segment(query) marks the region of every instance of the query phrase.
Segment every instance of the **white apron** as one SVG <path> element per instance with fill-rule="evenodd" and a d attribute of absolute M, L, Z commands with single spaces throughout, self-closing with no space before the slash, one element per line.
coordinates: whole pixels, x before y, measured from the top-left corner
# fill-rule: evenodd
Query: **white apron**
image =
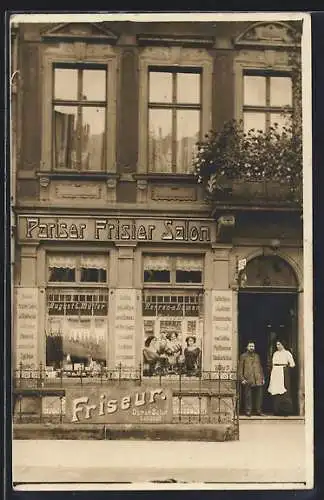
<path fill-rule="evenodd" d="M 284 384 L 284 366 L 294 367 L 295 365 L 293 358 L 290 352 L 286 350 L 277 351 L 273 354 L 272 363 L 272 368 L 268 390 L 271 395 L 284 394 L 287 390 Z"/>

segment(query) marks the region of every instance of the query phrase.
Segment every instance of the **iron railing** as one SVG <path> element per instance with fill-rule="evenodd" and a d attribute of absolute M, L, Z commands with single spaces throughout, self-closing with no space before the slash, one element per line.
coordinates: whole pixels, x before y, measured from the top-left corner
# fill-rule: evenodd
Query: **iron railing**
<path fill-rule="evenodd" d="M 67 373 L 60 369 L 52 373 L 47 371 L 41 363 L 37 370 L 26 370 L 21 366 L 13 372 L 13 419 L 15 423 L 63 423 L 65 414 L 66 390 L 72 387 L 93 387 L 102 386 L 102 388 L 130 386 L 129 384 L 139 388 L 152 384 L 156 386 L 169 388 L 172 392 L 172 423 L 193 424 L 230 424 L 235 439 L 239 438 L 239 387 L 236 370 L 225 370 L 220 366 L 214 371 L 198 370 L 193 377 L 181 373 L 174 375 L 167 375 L 162 373 L 149 377 L 144 377 L 141 364 L 134 368 L 126 368 L 120 365 L 115 369 L 102 368 L 99 372 L 89 372 L 82 370 Z"/>

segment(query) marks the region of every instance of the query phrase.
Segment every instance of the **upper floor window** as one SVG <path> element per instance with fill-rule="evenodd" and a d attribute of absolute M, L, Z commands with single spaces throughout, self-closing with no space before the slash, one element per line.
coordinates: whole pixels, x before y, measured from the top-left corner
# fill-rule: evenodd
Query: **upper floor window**
<path fill-rule="evenodd" d="M 201 70 L 194 68 L 176 68 L 150 67 L 148 74 L 149 81 L 148 102 L 148 157 L 149 171 L 157 173 L 190 173 L 192 169 L 192 161 L 197 141 L 200 139 L 201 121 Z"/>
<path fill-rule="evenodd" d="M 244 99 L 243 106 L 244 128 L 246 132 L 251 129 L 260 130 L 264 132 L 268 131 L 271 126 L 278 125 L 279 131 L 285 126 L 289 125 L 289 114 L 292 110 L 293 99 L 292 94 L 292 79 L 287 73 L 263 72 L 264 73 L 248 71 L 244 75 Z"/>
<path fill-rule="evenodd" d="M 83 171 L 103 171 L 105 164 L 106 146 L 105 139 L 106 135 L 107 81 L 107 69 L 105 65 L 95 64 L 53 64 L 53 96 L 52 100 L 53 120 L 53 165 L 55 169 Z"/>

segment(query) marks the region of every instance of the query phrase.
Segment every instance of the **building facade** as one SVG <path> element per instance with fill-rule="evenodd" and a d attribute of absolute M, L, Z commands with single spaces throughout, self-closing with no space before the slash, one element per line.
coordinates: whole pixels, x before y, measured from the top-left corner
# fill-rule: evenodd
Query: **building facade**
<path fill-rule="evenodd" d="M 290 202 L 279 187 L 264 183 L 261 192 L 254 183 L 237 186 L 239 195 L 223 196 L 211 206 L 192 173 L 196 144 L 210 129 L 219 130 L 228 119 L 243 119 L 245 128 L 264 128 L 281 121 L 281 109 L 294 106 L 289 52 L 295 43 L 296 24 L 275 22 L 157 23 L 106 22 L 53 24 L 24 23 L 12 28 L 12 113 L 13 152 L 12 165 L 13 295 L 13 351 L 14 366 L 35 369 L 41 364 L 51 370 L 73 371 L 77 367 L 125 371 L 141 370 L 143 377 L 178 375 L 179 365 L 189 385 L 197 371 L 234 370 L 248 340 L 255 340 L 267 377 L 276 338 L 284 340 L 296 360 L 293 384 L 295 415 L 304 415 L 303 233 L 301 204 Z M 264 409 L 270 411 L 270 402 L 265 390 Z"/>

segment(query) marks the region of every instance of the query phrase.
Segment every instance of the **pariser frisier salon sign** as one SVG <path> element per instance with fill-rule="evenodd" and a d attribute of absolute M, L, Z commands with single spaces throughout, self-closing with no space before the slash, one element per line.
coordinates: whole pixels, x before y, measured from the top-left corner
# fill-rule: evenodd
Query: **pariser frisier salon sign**
<path fill-rule="evenodd" d="M 18 232 L 20 240 L 88 241 L 106 241 L 117 242 L 121 241 L 158 242 L 189 242 L 206 243 L 214 241 L 216 236 L 215 224 L 211 221 L 202 219 L 177 219 L 167 218 L 163 219 L 129 218 L 109 218 L 104 217 L 92 218 L 76 217 L 30 216 L 20 215 L 18 219 Z"/>
<path fill-rule="evenodd" d="M 172 419 L 172 391 L 166 388 L 146 386 L 136 387 L 104 387 L 85 387 L 81 388 L 71 387 L 66 387 L 66 407 L 65 420 L 70 423 L 154 423 L 171 423 Z"/>

